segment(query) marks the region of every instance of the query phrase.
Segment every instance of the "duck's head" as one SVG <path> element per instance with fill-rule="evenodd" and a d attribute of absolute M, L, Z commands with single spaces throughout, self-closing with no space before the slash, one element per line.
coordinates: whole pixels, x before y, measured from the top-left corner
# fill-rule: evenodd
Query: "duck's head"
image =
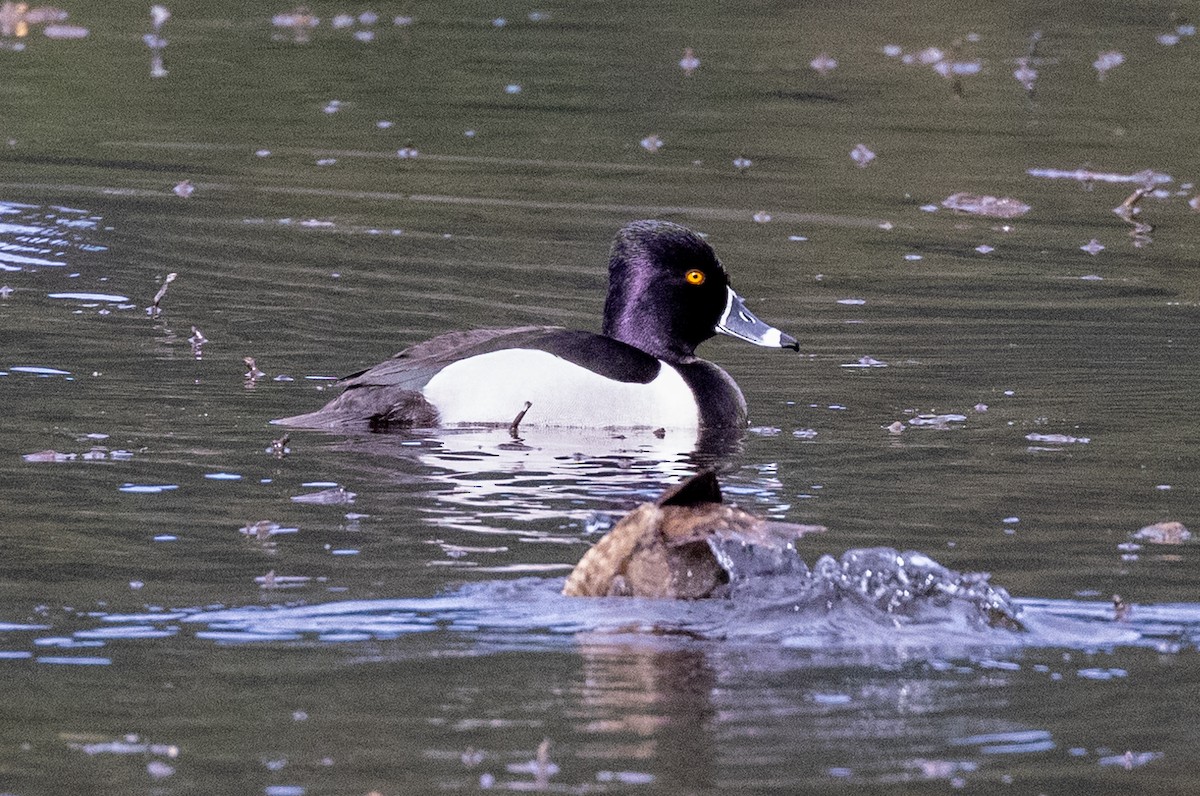
<path fill-rule="evenodd" d="M 629 223 L 618 232 L 610 252 L 609 285 L 605 307 L 603 333 L 667 361 L 678 362 L 693 357 L 696 347 L 719 332 L 762 346 L 799 350 L 797 340 L 755 317 L 731 287 L 728 276 L 712 248 L 700 235 L 685 227 L 670 222 L 646 220 Z"/>

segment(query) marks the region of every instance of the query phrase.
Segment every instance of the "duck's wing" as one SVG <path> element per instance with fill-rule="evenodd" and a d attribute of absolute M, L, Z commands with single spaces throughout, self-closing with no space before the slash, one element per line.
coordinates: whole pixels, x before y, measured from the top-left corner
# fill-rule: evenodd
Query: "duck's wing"
<path fill-rule="evenodd" d="M 345 377 L 339 383 L 346 389 L 318 411 L 272 421 L 277 424 L 296 427 L 321 429 L 372 428 L 429 428 L 439 425 L 438 411 L 424 397 L 422 390 L 436 374 L 451 363 L 504 349 L 528 349 L 545 351 L 610 378 L 625 382 L 648 383 L 658 375 L 661 365 L 656 358 L 618 340 L 589 332 L 555 327 L 530 326 L 502 329 L 484 329 L 449 333 L 415 345 L 372 367 Z"/>
<path fill-rule="evenodd" d="M 524 349 L 544 351 L 617 381 L 647 383 L 658 376 L 660 365 L 656 358 L 618 340 L 590 332 L 554 327 L 530 326 L 504 329 L 484 329 L 448 333 L 405 349 L 384 362 L 344 378 L 340 382 L 348 389 L 359 387 L 396 387 L 413 390 L 421 390 L 435 374 L 450 363 L 504 349 Z"/>

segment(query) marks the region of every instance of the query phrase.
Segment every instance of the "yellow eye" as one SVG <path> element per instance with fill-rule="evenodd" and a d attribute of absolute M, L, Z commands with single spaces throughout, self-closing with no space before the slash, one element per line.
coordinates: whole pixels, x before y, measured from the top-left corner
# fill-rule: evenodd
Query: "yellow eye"
<path fill-rule="evenodd" d="M 685 280 L 692 285 L 701 285 L 706 281 L 706 276 L 703 271 L 696 269 L 691 269 L 685 273 Z"/>

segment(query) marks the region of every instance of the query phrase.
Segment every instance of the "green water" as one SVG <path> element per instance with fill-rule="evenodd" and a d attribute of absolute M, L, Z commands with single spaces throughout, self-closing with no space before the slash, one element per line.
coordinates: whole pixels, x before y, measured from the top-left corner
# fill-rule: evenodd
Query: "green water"
<path fill-rule="evenodd" d="M 1165 45 L 1155 38 L 1192 23 L 1169 3 L 706 4 L 630 3 L 312 5 L 321 22 L 304 44 L 270 23 L 287 5 L 208 3 L 175 4 L 162 28 L 164 77 L 152 78 L 147 6 L 65 7 L 86 39 L 10 38 L 0 54 L 0 286 L 0 483 L 0 791 L 7 793 L 412 793 L 540 786 L 556 791 L 658 793 L 892 791 L 1191 793 L 1200 677 L 1193 627 L 1200 623 L 1196 545 L 1130 547 L 1130 533 L 1162 519 L 1200 526 L 1198 232 L 1194 34 Z M 626 221 L 664 217 L 705 232 L 754 312 L 802 341 L 800 356 L 720 338 L 700 349 L 739 381 L 754 427 L 720 464 L 727 497 L 760 514 L 830 527 L 800 550 L 807 557 L 875 544 L 924 551 L 956 569 L 987 571 L 1015 596 L 1099 611 L 1119 592 L 1142 618 L 1176 604 L 1174 617 L 1136 625 L 1154 644 L 1094 644 L 1074 636 L 1027 648 L 912 649 L 888 637 L 826 654 L 789 643 L 723 641 L 710 635 L 564 631 L 549 586 L 508 594 L 509 580 L 563 577 L 604 523 L 692 471 L 685 444 L 527 431 L 526 450 L 511 450 L 506 433 L 417 437 L 292 434 L 288 456 L 273 457 L 271 418 L 313 410 L 330 396 L 328 381 L 449 329 L 544 323 L 599 329 L 608 241 Z M 1152 242 L 1138 247 L 1114 209 L 1138 184 L 1031 177 L 1037 168 L 1129 175 L 1149 168 L 1173 178 L 1139 203 Z M 200 611 L 344 606 L 346 614 L 251 638 Z M 958 191 L 1016 198 L 1033 208 L 1012 221 L 953 213 L 938 205 Z M 913 55 L 932 45 L 981 69 L 954 81 L 881 52 L 890 43 Z M 463 584 L 493 596 L 499 613 L 482 620 L 456 598 Z M 1037 30 L 1035 92 L 1011 77 Z M 541 784 L 525 767 L 544 738 L 556 771 Z M 355 494 L 352 504 L 292 501 L 332 484 Z M 416 600 L 414 628 L 367 621 Z M 287 531 L 261 540 L 238 531 L 264 519 Z M 1126 57 L 1100 80 L 1092 61 L 1109 49 Z M 379 19 L 332 28 L 333 16 L 371 10 Z M 176 273 L 156 317 L 145 311 L 168 273 Z M 823 51 L 839 63 L 822 77 L 808 63 Z M 689 46 L 702 63 L 689 77 L 677 64 Z M 878 157 L 861 169 L 849 155 L 861 143 Z M 73 459 L 31 462 L 22 456 L 49 450 Z M 264 590 L 266 573 L 304 580 Z M 268 374 L 248 386 L 244 356 Z M 209 340 L 194 355 L 192 326 Z"/>

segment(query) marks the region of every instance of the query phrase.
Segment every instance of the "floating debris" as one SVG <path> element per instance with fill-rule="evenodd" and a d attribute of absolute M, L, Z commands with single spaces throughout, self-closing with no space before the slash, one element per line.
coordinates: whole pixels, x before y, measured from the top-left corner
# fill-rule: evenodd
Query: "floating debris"
<path fill-rule="evenodd" d="M 1119 622 L 1128 622 L 1131 617 L 1132 609 L 1129 603 L 1124 600 L 1119 594 L 1112 595 L 1112 602 L 1114 610 L 1114 621 Z"/>
<path fill-rule="evenodd" d="M 6 284 L 0 287 L 0 299 L 6 300 L 15 292 L 13 288 Z"/>
<path fill-rule="evenodd" d="M 1148 184 L 1134 190 L 1120 205 L 1113 209 L 1113 213 L 1132 226 L 1129 234 L 1133 240 L 1134 246 L 1140 249 L 1153 241 L 1149 234 L 1154 229 L 1152 225 L 1138 220 L 1137 217 L 1141 211 L 1137 206 L 1141 199 L 1153 190 L 1152 185 Z"/>
<path fill-rule="evenodd" d="M 757 223 L 768 223 L 773 219 L 770 213 L 763 211 L 757 211 L 751 218 Z"/>
<path fill-rule="evenodd" d="M 532 402 L 525 401 L 523 407 L 516 415 L 509 428 L 510 437 L 515 440 L 519 439 L 519 425 L 529 410 L 532 406 Z"/>
<path fill-rule="evenodd" d="M 163 51 L 168 44 L 167 40 L 160 35 L 163 25 L 171 18 L 171 13 L 166 7 L 159 5 L 153 5 L 151 9 L 152 32 L 143 36 L 143 40 L 151 51 L 151 63 L 150 74 L 154 79 L 167 76 L 168 72 L 163 63 Z"/>
<path fill-rule="evenodd" d="M 308 8 L 302 6 L 293 11 L 275 15 L 272 19 L 272 26 L 289 32 L 293 43 L 302 44 L 310 41 L 310 31 L 317 27 L 320 21 Z"/>
<path fill-rule="evenodd" d="M 196 326 L 191 326 L 191 335 L 188 339 L 191 345 L 193 357 L 198 360 L 202 358 L 202 346 L 209 341 Z"/>
<path fill-rule="evenodd" d="M 822 52 L 809 63 L 810 68 L 817 72 L 819 75 L 824 76 L 838 67 L 838 61 L 826 53 Z"/>
<path fill-rule="evenodd" d="M 259 542 L 268 542 L 272 536 L 297 533 L 300 529 L 293 527 L 283 527 L 278 523 L 264 519 L 239 528 L 238 532 Z"/>
<path fill-rule="evenodd" d="M 742 156 L 739 156 L 732 161 L 733 166 L 740 172 L 744 171 L 752 166 L 754 162 L 750 159 Z"/>
<path fill-rule="evenodd" d="M 640 142 L 640 146 L 647 151 L 652 153 L 657 151 L 662 148 L 663 142 L 658 136 L 653 134 L 643 138 Z"/>
<path fill-rule="evenodd" d="M 1038 73 L 1033 64 L 1037 56 L 1037 50 L 1043 35 L 1041 31 L 1034 31 L 1030 37 L 1030 45 L 1027 55 L 1016 60 L 1016 69 L 1012 72 L 1013 76 L 1022 86 L 1030 98 L 1033 94 Z"/>
<path fill-rule="evenodd" d="M 951 423 L 959 423 L 966 422 L 967 418 L 965 415 L 954 413 L 947 413 L 943 414 L 920 414 L 909 419 L 909 425 L 915 427 L 925 427 L 940 430 L 952 428 Z"/>
<path fill-rule="evenodd" d="M 523 90 L 521 84 L 512 83 L 506 85 L 504 90 L 506 94 L 513 95 L 520 94 Z"/>
<path fill-rule="evenodd" d="M 981 254 L 989 254 L 995 250 L 992 246 L 986 244 L 982 244 L 976 247 L 975 246 L 975 251 Z"/>
<path fill-rule="evenodd" d="M 299 587 L 310 582 L 313 578 L 306 576 L 288 576 L 278 575 L 272 570 L 262 576 L 256 577 L 255 580 L 263 590 L 273 590 Z"/>
<path fill-rule="evenodd" d="M 331 114 L 339 112 L 341 108 L 342 102 L 338 99 L 332 99 L 322 109 L 324 113 Z"/>
<path fill-rule="evenodd" d="M 1108 72 L 1118 66 L 1125 62 L 1125 56 L 1120 52 L 1115 50 L 1111 50 L 1100 53 L 1092 65 L 1098 74 L 1098 80 L 1104 80 Z"/>
<path fill-rule="evenodd" d="M 864 168 L 876 159 L 876 154 L 865 145 L 860 143 L 853 148 L 850 153 L 851 158 L 860 168 Z"/>
<path fill-rule="evenodd" d="M 1093 238 L 1089 243 L 1079 247 L 1081 250 L 1094 256 L 1105 249 L 1106 247 L 1101 244 L 1098 240 Z"/>
<path fill-rule="evenodd" d="M 293 502 L 309 504 L 326 505 L 343 505 L 353 503 L 356 497 L 356 493 L 351 492 L 339 485 L 321 491 L 290 497 Z"/>
<path fill-rule="evenodd" d="M 1145 526 L 1132 534 L 1133 538 L 1150 544 L 1169 545 L 1178 545 L 1188 541 L 1192 538 L 1192 534 L 1183 523 L 1176 521 L 1164 521 Z"/>
<path fill-rule="evenodd" d="M 1028 212 L 1032 208 L 1019 200 L 1007 197 L 997 197 L 985 195 L 977 195 L 964 192 L 959 192 L 948 197 L 942 201 L 941 206 L 960 212 L 976 215 L 1005 219 L 1018 217 Z"/>
<path fill-rule="evenodd" d="M 409 142 L 397 151 L 397 157 L 402 160 L 413 159 L 417 158 L 420 154 L 417 148 L 410 142 Z"/>
<path fill-rule="evenodd" d="M 868 355 L 860 358 L 852 363 L 844 363 L 840 367 L 853 369 L 866 368 L 881 368 L 888 367 L 887 363 L 873 358 Z"/>
<path fill-rule="evenodd" d="M 1090 443 L 1090 438 L 1073 436 L 1064 434 L 1053 434 L 1031 433 L 1024 436 L 1027 441 L 1058 445 L 1085 444 Z"/>
<path fill-rule="evenodd" d="M 683 56 L 679 62 L 679 66 L 684 72 L 685 76 L 691 76 L 699 67 L 701 62 L 699 58 L 695 56 L 692 48 L 689 47 L 684 50 Z"/>
<path fill-rule="evenodd" d="M 1017 68 L 1012 72 L 1013 76 L 1022 86 L 1027 93 L 1032 95 L 1035 89 L 1035 83 L 1038 76 L 1037 70 L 1033 68 L 1028 58 L 1022 58 L 1017 59 Z"/>
<path fill-rule="evenodd" d="M 161 286 L 154 297 L 151 306 L 147 308 L 147 315 L 156 316 L 161 313 L 160 303 L 165 296 L 170 285 L 177 277 L 177 273 L 171 272 L 166 275 Z"/>
<path fill-rule="evenodd" d="M 48 38 L 56 40 L 77 40 L 85 38 L 90 34 L 90 29 L 81 26 L 73 25 L 52 24 L 46 26 L 43 30 L 43 35 Z"/>
<path fill-rule="evenodd" d="M 255 358 L 247 356 L 242 359 L 248 369 L 244 376 L 248 387 L 253 385 L 258 380 L 268 375 L 257 367 Z"/>
<path fill-rule="evenodd" d="M 290 448 L 288 445 L 290 438 L 290 434 L 285 434 L 280 438 L 271 441 L 271 446 L 265 451 L 280 459 L 281 459 L 290 453 Z"/>
<path fill-rule="evenodd" d="M 1086 183 L 1093 182 L 1118 183 L 1135 183 L 1144 185 L 1173 183 L 1173 177 L 1167 174 L 1146 170 L 1137 173 L 1125 174 L 1106 172 L 1100 172 L 1089 169 L 1081 169 L 1068 170 L 1048 168 L 1029 168 L 1026 173 L 1034 177 L 1053 179 L 1065 179 L 1078 181 Z"/>
<path fill-rule="evenodd" d="M 174 186 L 172 190 L 174 194 L 182 198 L 188 198 L 195 192 L 195 185 L 189 180 L 184 180 Z"/>
<path fill-rule="evenodd" d="M 0 7 L 0 38 L 24 38 L 29 35 L 31 27 L 51 23 L 60 22 L 68 18 L 68 13 L 63 10 L 47 6 L 30 8 L 28 4 L 23 2 L 4 2 Z M 23 49 L 23 45 L 11 48 L 17 50 Z"/>

